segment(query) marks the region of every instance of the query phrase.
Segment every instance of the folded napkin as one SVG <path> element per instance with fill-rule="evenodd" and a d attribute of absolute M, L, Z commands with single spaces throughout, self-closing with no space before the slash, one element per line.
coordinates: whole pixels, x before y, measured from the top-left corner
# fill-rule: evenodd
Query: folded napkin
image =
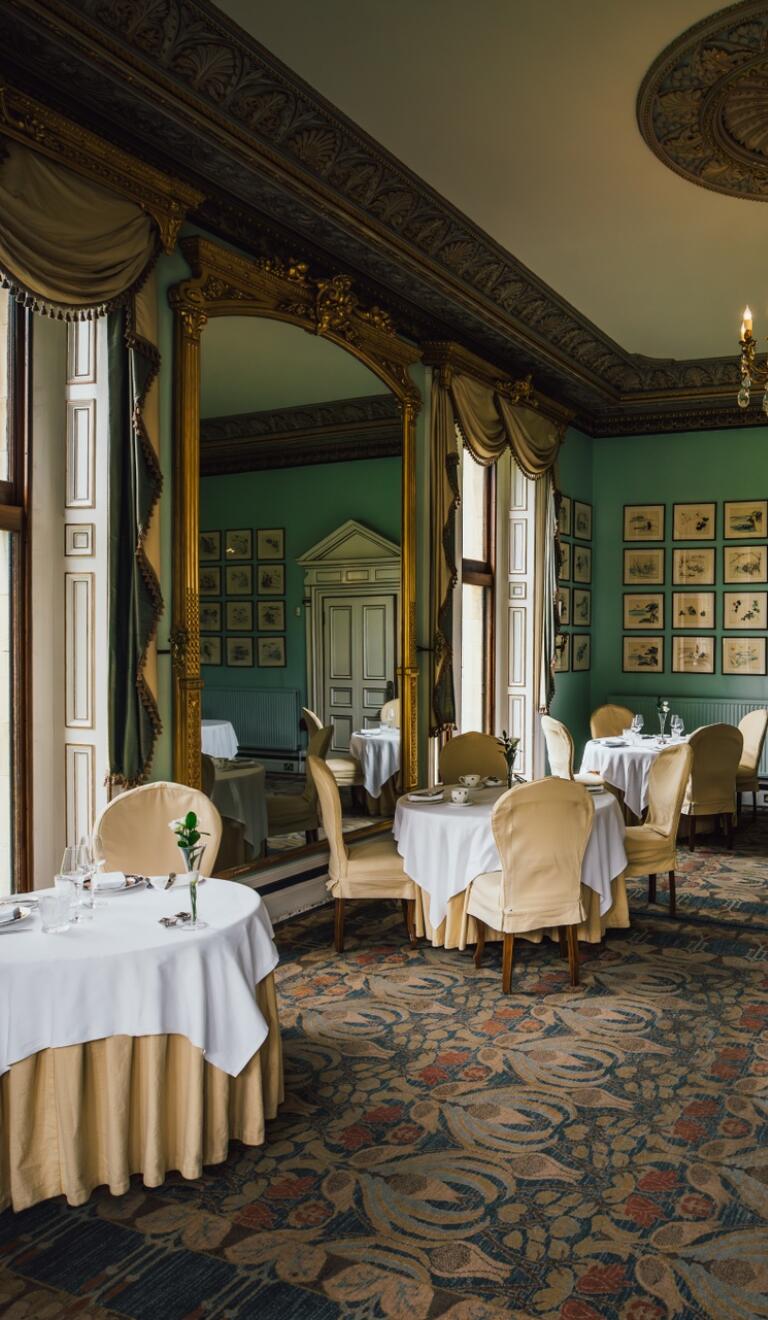
<path fill-rule="evenodd" d="M 120 872 L 105 872 L 94 875 L 94 883 L 97 890 L 119 890 L 126 887 L 126 877 L 124 873 Z"/>
<path fill-rule="evenodd" d="M 625 739 L 613 738 L 606 738 L 602 740 L 604 744 L 609 747 L 623 747 L 628 745 Z"/>
<path fill-rule="evenodd" d="M 21 913 L 19 907 L 9 905 L 0 907 L 0 925 L 8 924 L 16 920 Z"/>
<path fill-rule="evenodd" d="M 430 801 L 443 798 L 444 794 L 444 788 L 438 788 L 440 789 L 425 790 L 408 793 L 408 799 L 412 801 Z"/>

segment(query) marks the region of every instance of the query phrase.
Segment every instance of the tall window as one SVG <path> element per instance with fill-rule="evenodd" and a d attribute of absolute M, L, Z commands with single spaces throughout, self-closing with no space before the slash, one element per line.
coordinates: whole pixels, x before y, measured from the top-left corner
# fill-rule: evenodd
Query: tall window
<path fill-rule="evenodd" d="M 478 465 L 465 447 L 463 454 L 462 472 L 461 673 L 461 729 L 493 732 L 494 664 L 494 589 L 495 551 L 495 468 Z"/>

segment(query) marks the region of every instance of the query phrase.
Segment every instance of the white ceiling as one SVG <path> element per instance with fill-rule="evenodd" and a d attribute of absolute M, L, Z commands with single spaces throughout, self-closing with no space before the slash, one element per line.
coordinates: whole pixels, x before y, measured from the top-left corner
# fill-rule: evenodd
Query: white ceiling
<path fill-rule="evenodd" d="M 636 93 L 647 68 L 664 47 L 688 27 L 719 8 L 709 0 L 475 0 L 258 0 L 218 0 L 219 7 L 621 344 L 634 353 L 685 358 L 736 353 L 741 309 L 748 300 L 756 314 L 756 335 L 768 334 L 768 272 L 761 264 L 768 227 L 768 205 L 729 198 L 692 185 L 662 165 L 641 139 L 635 120 Z"/>

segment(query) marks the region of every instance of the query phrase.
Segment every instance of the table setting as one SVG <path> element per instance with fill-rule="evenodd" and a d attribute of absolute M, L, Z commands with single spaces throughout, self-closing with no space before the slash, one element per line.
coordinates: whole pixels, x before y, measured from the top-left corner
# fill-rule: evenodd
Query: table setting
<path fill-rule="evenodd" d="M 653 762 L 663 749 L 686 741 L 683 721 L 678 715 L 672 715 L 669 734 L 665 733 L 666 717 L 669 713 L 669 703 L 659 703 L 660 733 L 643 733 L 644 721 L 642 715 L 634 715 L 630 728 L 623 731 L 622 735 L 589 740 L 585 745 L 579 773 L 598 773 L 621 794 L 626 805 L 637 818 L 641 817 L 648 803 L 648 779 Z"/>
<path fill-rule="evenodd" d="M 350 737 L 350 753 L 360 762 L 365 790 L 371 798 L 377 799 L 381 796 L 383 788 L 399 772 L 401 741 L 400 730 L 387 724 L 354 731 Z"/>

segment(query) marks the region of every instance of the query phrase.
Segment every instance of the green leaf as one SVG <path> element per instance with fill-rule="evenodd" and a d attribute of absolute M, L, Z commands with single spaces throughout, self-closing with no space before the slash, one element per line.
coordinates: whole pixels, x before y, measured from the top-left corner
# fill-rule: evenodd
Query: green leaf
<path fill-rule="evenodd" d="M 197 824 L 197 815 L 193 810 L 187 813 L 185 820 L 185 825 L 188 830 L 194 829 Z"/>

